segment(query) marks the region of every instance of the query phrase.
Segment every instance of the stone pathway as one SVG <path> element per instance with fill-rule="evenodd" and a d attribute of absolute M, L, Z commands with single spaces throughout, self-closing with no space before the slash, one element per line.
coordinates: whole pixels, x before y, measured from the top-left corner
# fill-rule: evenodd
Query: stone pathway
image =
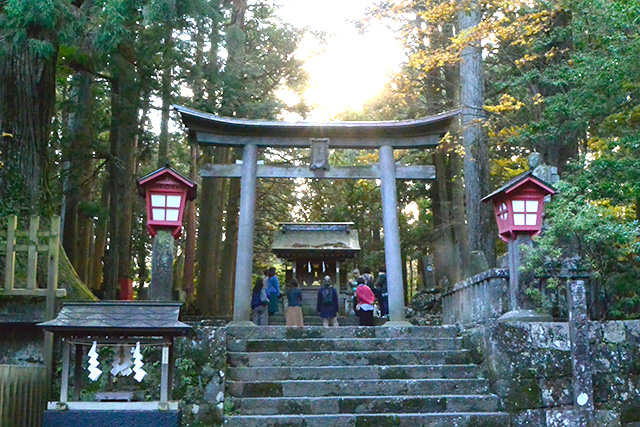
<path fill-rule="evenodd" d="M 481 377 L 478 367 L 471 363 L 467 350 L 463 349 L 455 327 L 412 327 L 400 328 L 351 326 L 331 328 L 316 327 L 292 328 L 271 326 L 267 327 L 228 328 L 227 339 L 229 368 L 227 382 L 227 395 L 231 397 L 234 408 L 225 419 L 225 426 L 378 426 L 497 427 L 509 425 L 509 415 L 499 411 L 498 397 L 488 392 L 488 382 Z"/>

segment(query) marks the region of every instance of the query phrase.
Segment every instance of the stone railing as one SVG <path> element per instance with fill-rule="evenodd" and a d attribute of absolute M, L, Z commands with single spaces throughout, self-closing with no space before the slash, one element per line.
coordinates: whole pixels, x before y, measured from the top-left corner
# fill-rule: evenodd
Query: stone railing
<path fill-rule="evenodd" d="M 471 277 L 454 285 L 453 290 L 442 295 L 443 313 L 443 324 L 468 324 L 481 322 L 499 317 L 508 310 L 508 296 L 509 274 L 507 269 L 492 269 Z"/>

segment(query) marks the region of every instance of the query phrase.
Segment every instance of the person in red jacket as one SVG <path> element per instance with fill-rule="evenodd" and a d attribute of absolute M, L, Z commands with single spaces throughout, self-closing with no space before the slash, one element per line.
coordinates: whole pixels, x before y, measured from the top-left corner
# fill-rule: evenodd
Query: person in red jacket
<path fill-rule="evenodd" d="M 361 276 L 358 280 L 358 286 L 356 290 L 357 302 L 356 310 L 359 316 L 359 322 L 360 326 L 374 326 L 373 316 L 374 310 L 375 295 L 374 294 L 370 287 L 365 284 L 365 279 Z"/>

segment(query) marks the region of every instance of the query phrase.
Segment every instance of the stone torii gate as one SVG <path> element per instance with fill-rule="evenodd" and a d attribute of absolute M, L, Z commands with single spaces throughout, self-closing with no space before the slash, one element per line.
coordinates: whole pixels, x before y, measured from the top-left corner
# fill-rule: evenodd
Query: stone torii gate
<path fill-rule="evenodd" d="M 200 174 L 204 177 L 241 177 L 240 211 L 235 279 L 234 313 L 232 325 L 253 325 L 250 321 L 251 282 L 254 238 L 256 188 L 257 178 L 365 179 L 381 179 L 381 189 L 385 258 L 388 286 L 390 319 L 387 326 L 398 326 L 409 325 L 405 318 L 402 266 L 397 208 L 396 179 L 435 179 L 435 167 L 430 165 L 414 166 L 395 165 L 393 149 L 435 148 L 447 131 L 458 110 L 417 120 L 378 122 L 329 122 L 323 123 L 266 121 L 226 118 L 180 106 L 173 106 L 179 113 L 192 138 L 202 145 L 217 145 L 243 147 L 242 165 L 226 164 L 205 165 Z M 309 167 L 289 166 L 257 165 L 258 147 L 293 148 L 311 148 L 311 163 Z M 379 149 L 379 163 L 372 166 L 328 167 L 328 148 L 347 149 Z"/>

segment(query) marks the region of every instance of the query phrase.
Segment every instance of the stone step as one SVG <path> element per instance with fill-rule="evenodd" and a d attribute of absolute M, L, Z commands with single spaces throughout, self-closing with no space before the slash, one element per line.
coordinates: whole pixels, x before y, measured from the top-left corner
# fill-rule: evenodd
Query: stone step
<path fill-rule="evenodd" d="M 264 351 L 273 352 L 280 351 L 284 352 L 325 351 L 378 351 L 387 350 L 391 351 L 398 350 L 461 350 L 461 338 L 389 338 L 355 339 L 347 338 L 330 339 L 324 338 L 311 338 L 309 339 L 277 339 L 249 340 L 231 339 L 227 341 L 228 352 L 260 352 Z"/>
<path fill-rule="evenodd" d="M 444 395 L 437 396 L 346 396 L 280 398 L 233 398 L 233 411 L 238 411 L 245 415 L 284 415 L 307 414 L 317 415 L 324 414 L 359 414 L 404 413 L 489 412 L 497 412 L 499 402 L 496 395 Z"/>
<path fill-rule="evenodd" d="M 272 381 L 293 380 L 327 380 L 350 379 L 410 379 L 447 378 L 453 379 L 460 378 L 480 378 L 479 366 L 471 364 L 464 364 L 460 365 L 407 365 L 385 366 L 319 366 L 281 367 L 244 367 L 228 368 L 228 380 L 245 381 L 263 381 L 268 380 Z"/>
<path fill-rule="evenodd" d="M 418 326 L 396 327 L 369 327 L 351 326 L 329 327 L 313 326 L 298 328 L 290 328 L 283 326 L 264 326 L 260 327 L 251 326 L 247 327 L 227 327 L 227 339 L 295 339 L 318 338 L 356 338 L 360 339 L 375 338 L 452 338 L 458 337 L 458 329 L 454 326 Z"/>
<path fill-rule="evenodd" d="M 354 366 L 377 365 L 415 365 L 423 363 L 432 365 L 439 364 L 466 364 L 471 361 L 467 350 L 449 350 L 419 351 L 405 350 L 407 351 L 358 351 L 270 352 L 253 353 L 249 352 L 228 352 L 228 363 L 230 367 L 305 366 Z"/>
<path fill-rule="evenodd" d="M 323 326 L 323 322 L 321 318 L 315 313 L 312 315 L 303 315 L 303 321 L 305 326 Z M 338 324 L 342 326 L 359 326 L 359 319 L 355 317 L 342 316 L 338 316 Z M 284 315 L 272 315 L 268 317 L 268 326 L 284 326 L 286 323 L 286 319 Z M 379 324 L 383 324 L 382 320 Z"/>
<path fill-rule="evenodd" d="M 368 426 L 383 427 L 387 426 L 404 427 L 509 427 L 510 419 L 508 413 L 492 412 L 485 413 L 471 412 L 469 413 L 452 413 L 400 414 L 396 413 L 382 414 L 366 414 L 358 415 L 354 414 L 332 415 L 265 415 L 243 416 L 226 416 L 224 425 L 228 427 L 318 427 L 353 427 Z"/>
<path fill-rule="evenodd" d="M 356 394 L 362 396 L 375 396 L 398 395 L 406 396 L 415 395 L 426 395 L 430 396 L 443 395 L 460 395 L 488 393 L 488 382 L 484 379 L 417 379 L 407 380 L 401 379 L 399 380 L 334 380 L 312 381 L 307 380 L 246 382 L 236 381 L 227 381 L 227 392 L 234 397 L 304 397 L 327 396 L 352 396 Z"/>

